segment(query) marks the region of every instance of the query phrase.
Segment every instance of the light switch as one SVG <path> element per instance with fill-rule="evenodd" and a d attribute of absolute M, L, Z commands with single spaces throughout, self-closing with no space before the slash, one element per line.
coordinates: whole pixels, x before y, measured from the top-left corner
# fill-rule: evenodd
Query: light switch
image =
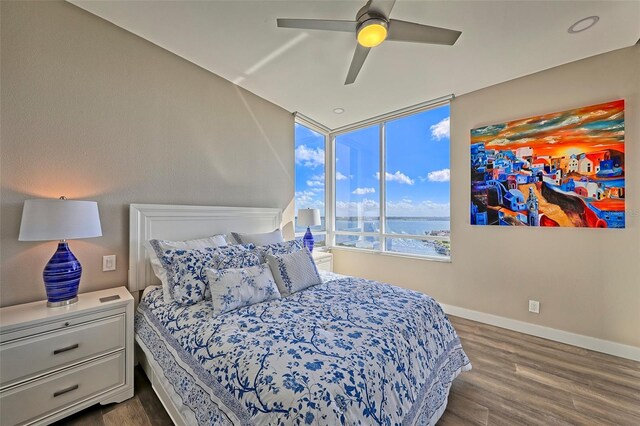
<path fill-rule="evenodd" d="M 108 256 L 103 256 L 103 269 L 102 267 L 103 272 L 116 270 L 116 255 L 106 255 Z"/>

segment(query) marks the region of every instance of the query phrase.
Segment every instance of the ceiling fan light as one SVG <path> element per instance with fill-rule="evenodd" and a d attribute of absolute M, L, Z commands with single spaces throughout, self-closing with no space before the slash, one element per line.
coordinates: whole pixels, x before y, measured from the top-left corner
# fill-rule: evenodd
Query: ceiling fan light
<path fill-rule="evenodd" d="M 375 18 L 374 19 L 370 19 L 361 24 L 357 32 L 357 37 L 358 43 L 364 47 L 368 47 L 369 48 L 377 46 L 385 40 L 388 34 L 386 21 Z"/>

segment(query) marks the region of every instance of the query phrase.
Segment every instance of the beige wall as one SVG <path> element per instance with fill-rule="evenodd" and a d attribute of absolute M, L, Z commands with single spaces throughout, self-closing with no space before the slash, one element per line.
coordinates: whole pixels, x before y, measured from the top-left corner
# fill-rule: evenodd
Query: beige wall
<path fill-rule="evenodd" d="M 452 264 L 335 250 L 335 269 L 340 272 L 389 282 L 428 293 L 443 303 L 634 346 L 640 346 L 640 175 L 640 45 L 572 63 L 455 98 L 451 106 L 451 171 Z M 470 176 L 469 155 L 469 131 L 474 127 L 614 100 L 623 97 L 626 101 L 627 229 L 621 230 L 571 229 L 541 229 L 474 227 L 469 225 Z M 528 298 L 541 301 L 540 315 L 528 313 Z"/>
<path fill-rule="evenodd" d="M 127 284 L 128 250 L 128 203 L 162 203 L 273 207 L 288 208 L 293 198 L 293 119 L 290 113 L 154 45 L 70 4 L 61 2 L 3 2 L 1 6 L 1 246 L 0 298 L 2 306 L 45 298 L 41 274 L 56 245 L 52 242 L 35 243 L 17 241 L 23 200 L 33 197 L 55 197 L 65 194 L 68 198 L 98 200 L 104 237 L 72 241 L 71 248 L 83 265 L 81 292 Z M 101 268 L 102 255 L 117 254 L 117 271 L 102 273 Z"/>

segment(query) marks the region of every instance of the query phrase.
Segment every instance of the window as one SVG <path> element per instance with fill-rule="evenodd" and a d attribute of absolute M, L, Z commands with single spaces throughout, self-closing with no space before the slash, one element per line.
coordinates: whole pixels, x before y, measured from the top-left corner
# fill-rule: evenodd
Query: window
<path fill-rule="evenodd" d="M 335 230 L 347 232 L 351 234 L 335 234 L 335 244 L 362 248 L 379 249 L 379 235 L 364 235 L 368 234 L 378 234 L 380 230 L 380 220 L 379 197 L 380 189 L 379 176 L 376 174 L 380 166 L 380 160 L 379 139 L 380 127 L 376 125 L 340 135 L 335 138 L 335 192 L 336 196 L 335 211 Z M 359 233 L 358 238 L 354 238 L 353 233 Z"/>
<path fill-rule="evenodd" d="M 415 255 L 443 259 L 448 259 L 450 255 L 449 132 L 449 103 L 445 105 L 387 120 L 362 128 L 346 131 L 335 135 L 334 143 L 335 149 L 335 246 L 349 247 Z"/>
<path fill-rule="evenodd" d="M 299 123 L 295 123 L 295 208 L 296 224 L 295 228 L 296 236 L 302 236 L 306 230 L 306 227 L 297 226 L 298 208 L 316 208 L 320 210 L 322 224 L 312 229 L 316 246 L 324 246 L 326 241 L 325 202 L 325 148 L 326 136 L 319 132 Z"/>

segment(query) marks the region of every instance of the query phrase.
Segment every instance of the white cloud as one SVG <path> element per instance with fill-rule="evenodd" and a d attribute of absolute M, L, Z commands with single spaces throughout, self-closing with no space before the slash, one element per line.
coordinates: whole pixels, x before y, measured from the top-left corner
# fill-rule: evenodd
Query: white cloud
<path fill-rule="evenodd" d="M 386 212 L 388 217 L 448 217 L 450 214 L 450 203 L 438 203 L 427 200 L 416 203 L 414 203 L 409 200 L 402 200 L 397 202 L 387 202 Z"/>
<path fill-rule="evenodd" d="M 340 217 L 349 216 L 356 216 L 360 215 L 369 216 L 379 216 L 379 202 L 365 198 L 361 201 L 356 202 L 352 201 L 347 202 L 341 201 L 336 201 L 336 215 Z"/>
<path fill-rule="evenodd" d="M 434 125 L 430 126 L 431 134 L 434 139 L 439 140 L 450 137 L 450 118 L 446 117 L 438 123 Z"/>
<path fill-rule="evenodd" d="M 319 148 L 310 148 L 305 145 L 301 145 L 295 149 L 296 164 L 301 164 L 306 167 L 315 168 L 319 166 L 323 166 L 325 161 L 325 154 L 323 149 Z"/>
<path fill-rule="evenodd" d="M 450 213 L 450 203 L 438 203 L 428 200 L 417 202 L 413 202 L 408 199 L 404 199 L 396 202 L 388 201 L 386 211 L 388 217 L 449 217 Z M 360 216 L 377 217 L 379 214 L 379 202 L 365 198 L 361 201 L 356 202 L 352 201 L 348 202 L 340 201 L 336 201 L 336 216 L 341 217 L 362 215 Z"/>
<path fill-rule="evenodd" d="M 371 193 L 375 193 L 375 189 L 371 187 L 366 187 L 364 188 L 357 188 L 351 193 L 358 195 L 363 195 Z"/>
<path fill-rule="evenodd" d="M 325 185 L 325 177 L 324 173 L 320 175 L 312 175 L 310 179 L 306 181 L 307 186 L 312 187 L 324 187 Z"/>
<path fill-rule="evenodd" d="M 415 183 L 415 180 L 411 178 L 399 171 L 397 171 L 393 174 L 387 172 L 385 173 L 386 181 L 390 181 L 399 183 L 403 184 L 412 185 Z M 376 179 L 380 179 L 380 173 L 376 172 L 374 176 Z"/>
<path fill-rule="evenodd" d="M 567 118 L 560 123 L 559 126 L 562 127 L 570 125 L 579 123 L 581 120 L 582 119 L 578 116 L 571 116 Z"/>
<path fill-rule="evenodd" d="M 312 191 L 300 191 L 295 193 L 295 204 L 296 209 L 303 208 L 318 208 L 320 209 L 324 208 L 324 203 L 322 199 L 316 199 L 316 193 Z"/>
<path fill-rule="evenodd" d="M 295 193 L 296 203 L 296 204 L 301 203 L 305 203 L 313 201 L 314 197 L 315 194 L 311 191 L 300 191 Z"/>
<path fill-rule="evenodd" d="M 338 170 L 336 173 L 336 181 L 345 180 L 349 178 L 340 172 Z"/>
<path fill-rule="evenodd" d="M 430 172 L 427 175 L 427 179 L 432 182 L 449 182 L 450 180 L 450 169 L 446 168 L 448 169 L 444 169 Z"/>
<path fill-rule="evenodd" d="M 512 142 L 508 139 L 504 138 L 496 138 L 487 143 L 486 146 L 503 146 L 508 144 Z"/>

